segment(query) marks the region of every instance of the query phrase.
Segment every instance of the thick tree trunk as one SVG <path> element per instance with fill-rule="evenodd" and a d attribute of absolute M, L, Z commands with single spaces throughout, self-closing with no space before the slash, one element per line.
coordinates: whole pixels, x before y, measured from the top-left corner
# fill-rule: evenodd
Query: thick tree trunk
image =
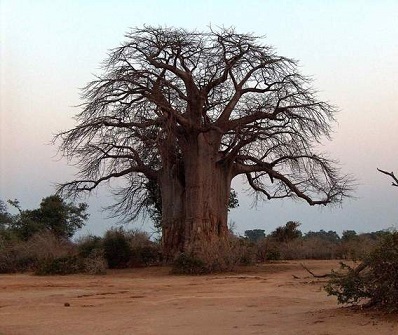
<path fill-rule="evenodd" d="M 227 225 L 228 202 L 230 187 L 230 179 L 228 168 L 217 163 L 218 157 L 218 144 L 215 149 L 212 141 L 212 137 L 200 134 L 197 143 L 197 147 L 193 146 L 194 150 L 190 151 L 186 154 L 185 167 L 185 178 L 186 206 L 185 241 L 187 246 L 197 241 L 203 240 L 208 241 L 226 236 L 228 230 Z"/>
<path fill-rule="evenodd" d="M 230 187 L 232 177 L 230 166 L 218 162 L 219 156 L 218 150 L 219 146 L 219 135 L 208 133 L 192 137 L 187 141 L 186 148 L 182 153 L 184 178 L 182 182 L 171 173 L 165 174 L 162 181 L 162 196 L 163 248 L 167 258 L 178 252 L 185 250 L 194 244 L 203 241 L 210 241 L 226 237 L 228 233 L 227 218 Z"/>
<path fill-rule="evenodd" d="M 184 245 L 185 200 L 185 192 L 183 182 L 181 179 L 181 171 L 178 171 L 178 167 L 175 165 L 168 169 L 164 169 L 160 181 L 162 204 L 162 242 L 163 252 L 166 259 L 170 258 L 177 253 L 183 251 Z"/>

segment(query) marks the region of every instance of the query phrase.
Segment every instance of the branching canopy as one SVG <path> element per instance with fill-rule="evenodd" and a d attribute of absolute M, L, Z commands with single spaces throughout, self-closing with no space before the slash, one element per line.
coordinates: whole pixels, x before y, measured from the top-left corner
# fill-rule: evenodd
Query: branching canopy
<path fill-rule="evenodd" d="M 60 191 L 69 195 L 93 190 L 100 184 L 123 178 L 114 191 L 119 198 L 115 210 L 131 214 L 134 218 L 145 206 L 146 191 L 145 185 L 148 180 L 157 180 L 163 167 L 168 164 L 183 164 L 181 153 L 187 135 L 215 132 L 221 135 L 218 153 L 218 164 L 233 164 L 233 176 L 242 175 L 255 193 L 267 199 L 291 197 L 303 199 L 311 205 L 337 203 L 351 190 L 351 179 L 341 175 L 335 162 L 316 152 L 315 148 L 321 139 L 330 137 L 330 123 L 334 120 L 335 108 L 329 104 L 318 100 L 308 78 L 301 75 L 294 60 L 277 55 L 272 47 L 263 45 L 261 38 L 248 34 L 238 34 L 232 29 L 223 29 L 200 32 L 181 29 L 145 26 L 131 30 L 126 36 L 126 43 L 110 51 L 108 59 L 103 63 L 103 73 L 87 85 L 83 91 L 83 110 L 76 116 L 77 126 L 56 136 L 61 142 L 60 149 L 62 154 L 77 163 L 80 172 L 76 180 L 60 186 Z"/>

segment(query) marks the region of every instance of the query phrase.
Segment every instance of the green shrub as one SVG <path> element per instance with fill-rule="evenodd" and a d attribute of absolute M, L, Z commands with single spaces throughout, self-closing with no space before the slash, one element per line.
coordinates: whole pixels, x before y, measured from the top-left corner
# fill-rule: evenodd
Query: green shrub
<path fill-rule="evenodd" d="M 99 250 L 103 252 L 103 240 L 101 237 L 90 235 L 78 239 L 77 243 L 77 247 L 79 256 L 83 258 L 88 258 L 93 253 L 97 253 L 98 251 Z"/>
<path fill-rule="evenodd" d="M 124 230 L 120 229 L 113 229 L 108 231 L 107 231 L 103 239 L 104 256 L 107 261 L 109 268 L 124 268 L 128 267 L 132 253 L 129 242 L 128 235 Z"/>
<path fill-rule="evenodd" d="M 160 256 L 160 249 L 158 245 L 154 244 L 153 245 L 139 246 L 135 247 L 131 249 L 130 266 L 134 267 L 147 266 L 160 263 L 159 262 Z"/>
<path fill-rule="evenodd" d="M 333 295 L 337 296 L 338 302 L 344 304 L 355 304 L 364 303 L 364 306 L 376 306 L 391 312 L 398 312 L 398 231 L 384 236 L 374 251 L 369 254 L 358 267 L 354 268 L 342 263 L 342 269 L 345 272 L 334 272 L 331 279 L 325 288 L 329 295 Z"/>
<path fill-rule="evenodd" d="M 276 261 L 281 259 L 281 255 L 279 250 L 274 249 L 270 249 L 272 250 L 267 251 L 266 255 L 265 260 L 270 261 Z"/>
<path fill-rule="evenodd" d="M 35 275 L 62 275 L 73 274 L 81 272 L 84 272 L 84 265 L 81 258 L 75 255 L 70 255 L 72 256 L 67 256 L 55 258 L 50 258 L 44 259 L 39 262 L 35 271 Z"/>
<path fill-rule="evenodd" d="M 172 269 L 172 273 L 177 274 L 199 275 L 208 273 L 208 269 L 204 261 L 197 256 L 192 253 L 181 253 L 174 260 Z"/>

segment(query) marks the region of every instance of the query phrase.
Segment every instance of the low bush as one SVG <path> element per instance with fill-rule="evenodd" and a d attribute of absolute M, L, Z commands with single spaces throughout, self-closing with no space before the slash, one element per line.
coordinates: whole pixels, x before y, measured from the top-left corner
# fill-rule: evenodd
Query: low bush
<path fill-rule="evenodd" d="M 80 238 L 75 244 L 68 239 L 58 237 L 50 232 L 42 232 L 34 235 L 26 241 L 15 239 L 11 240 L 0 238 L 0 273 L 8 273 L 32 271 L 38 274 L 64 274 L 80 272 L 94 274 L 104 274 L 107 268 L 122 268 L 140 266 L 147 266 L 159 263 L 161 258 L 160 245 L 151 241 L 147 233 L 139 231 L 126 231 L 122 229 L 110 229 L 103 238 L 91 235 Z"/>
<path fill-rule="evenodd" d="M 117 268 L 127 268 L 129 264 L 132 253 L 130 246 L 128 235 L 123 229 L 112 229 L 107 231 L 103 239 L 103 243 L 104 256 L 108 263 L 108 267 L 112 269 Z"/>
<path fill-rule="evenodd" d="M 341 259 L 347 259 L 357 261 L 365 258 L 375 249 L 377 245 L 380 241 L 381 237 L 374 239 L 369 237 L 365 235 L 359 235 L 345 241 L 344 238 L 337 248 L 337 253 Z"/>
<path fill-rule="evenodd" d="M 80 238 L 77 242 L 77 247 L 79 256 L 83 258 L 88 258 L 93 253 L 103 252 L 103 240 L 101 237 L 90 235 Z"/>
<path fill-rule="evenodd" d="M 30 256 L 24 252 L 21 253 L 19 249 L 13 246 L 8 247 L 3 249 L 0 254 L 0 273 L 12 273 L 28 271 L 34 268 L 37 261 L 34 257 Z"/>
<path fill-rule="evenodd" d="M 273 261 L 278 260 L 281 258 L 281 254 L 279 248 L 279 243 L 277 243 L 268 238 L 264 238 L 262 239 L 257 241 L 253 246 L 253 248 L 255 252 L 256 257 L 256 261 L 262 263 L 268 261 Z"/>
<path fill-rule="evenodd" d="M 337 251 L 338 244 L 321 239 L 317 237 L 310 237 L 312 238 L 300 239 L 296 239 L 296 240 L 280 244 L 278 250 L 280 254 L 282 259 L 286 260 L 309 259 L 335 259 Z"/>
<path fill-rule="evenodd" d="M 186 252 L 178 255 L 175 259 L 172 265 L 172 274 L 176 274 L 199 275 L 209 273 L 208 268 L 203 260 L 198 256 L 191 252 Z"/>
<path fill-rule="evenodd" d="M 189 248 L 186 252 L 182 253 L 176 257 L 172 265 L 172 273 L 177 274 L 202 274 L 233 271 L 238 265 L 246 265 L 254 263 L 254 252 L 248 243 L 241 239 L 232 237 L 227 239 L 204 242 L 203 241 L 196 243 Z"/>
<path fill-rule="evenodd" d="M 317 259 L 321 260 L 334 259 L 359 260 L 363 258 L 375 249 L 377 243 L 383 235 L 381 234 L 377 235 L 365 234 L 358 235 L 351 239 L 345 240 L 333 240 L 322 237 L 322 234 L 317 234 L 313 233 L 308 236 L 301 237 L 286 241 L 278 240 L 271 236 L 260 239 L 252 244 L 256 254 L 256 260 L 259 262 L 264 262 L 272 260 L 288 260 L 311 259 Z"/>
<path fill-rule="evenodd" d="M 362 262 L 359 266 L 355 268 L 343 263 L 342 264 L 342 271 L 332 273 L 332 277 L 325 288 L 329 295 L 335 295 L 339 303 L 346 304 L 362 304 L 365 306 L 373 306 L 381 308 L 390 312 L 398 312 L 398 231 L 385 235 L 376 247 Z"/>
<path fill-rule="evenodd" d="M 101 275 L 106 273 L 107 267 L 107 262 L 104 256 L 104 253 L 102 249 L 94 249 L 88 256 L 83 259 L 83 271 L 88 274 L 97 275 Z"/>
<path fill-rule="evenodd" d="M 123 268 L 132 267 L 147 266 L 160 263 L 160 245 L 151 241 L 148 233 L 136 230 L 126 231 L 122 229 L 112 229 L 107 231 L 102 241 L 102 247 L 104 251 L 104 256 L 108 263 L 109 268 Z"/>
<path fill-rule="evenodd" d="M 36 234 L 26 241 L 16 241 L 7 244 L 0 254 L 0 273 L 8 273 L 29 271 L 33 271 L 45 260 L 60 258 L 67 256 L 74 252 L 74 245 L 67 240 L 60 239 L 49 232 L 43 232 Z"/>
<path fill-rule="evenodd" d="M 84 265 L 83 260 L 76 255 L 67 256 L 52 258 L 43 259 L 39 261 L 36 267 L 35 272 L 36 275 L 63 275 L 74 274 L 84 272 Z"/>
<path fill-rule="evenodd" d="M 151 241 L 148 233 L 137 230 L 133 230 L 128 232 L 129 243 L 131 250 L 130 266 L 134 267 L 155 265 L 159 263 L 161 258 L 161 249 L 159 244 Z"/>
<path fill-rule="evenodd" d="M 131 251 L 130 266 L 135 267 L 148 266 L 156 264 L 158 264 L 160 260 L 160 249 L 159 245 L 154 244 L 152 245 L 142 246 L 138 247 L 134 247 Z"/>

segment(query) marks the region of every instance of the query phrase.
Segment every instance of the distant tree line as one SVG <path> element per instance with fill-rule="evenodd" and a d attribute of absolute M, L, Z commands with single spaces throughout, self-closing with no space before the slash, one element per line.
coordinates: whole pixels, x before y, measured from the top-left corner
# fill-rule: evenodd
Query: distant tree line
<path fill-rule="evenodd" d="M 259 229 L 245 230 L 244 235 L 245 238 L 253 242 L 256 242 L 267 237 L 271 237 L 281 242 L 287 242 L 299 238 L 307 239 L 310 238 L 319 238 L 327 241 L 336 243 L 340 241 L 346 241 L 353 240 L 359 237 L 367 237 L 371 239 L 376 239 L 386 234 L 386 230 L 358 234 L 355 230 L 343 230 L 341 238 L 336 231 L 331 231 L 333 230 L 326 231 L 322 229 L 318 231 L 310 231 L 306 233 L 302 233 L 298 228 L 301 224 L 295 221 L 288 221 L 285 226 L 280 226 L 273 231 L 267 236 L 264 229 Z"/>
<path fill-rule="evenodd" d="M 302 233 L 299 229 L 300 223 L 296 221 L 289 221 L 283 226 L 279 227 L 266 236 L 264 229 L 258 229 L 246 230 L 243 237 L 252 244 L 256 250 L 257 260 L 261 262 L 266 260 L 287 259 L 357 259 L 368 253 L 373 249 L 380 239 L 388 233 L 387 231 L 379 231 L 360 234 L 353 230 L 344 230 L 341 236 L 335 231 L 327 231 L 323 230 L 317 231 L 310 231 L 306 233 Z"/>

